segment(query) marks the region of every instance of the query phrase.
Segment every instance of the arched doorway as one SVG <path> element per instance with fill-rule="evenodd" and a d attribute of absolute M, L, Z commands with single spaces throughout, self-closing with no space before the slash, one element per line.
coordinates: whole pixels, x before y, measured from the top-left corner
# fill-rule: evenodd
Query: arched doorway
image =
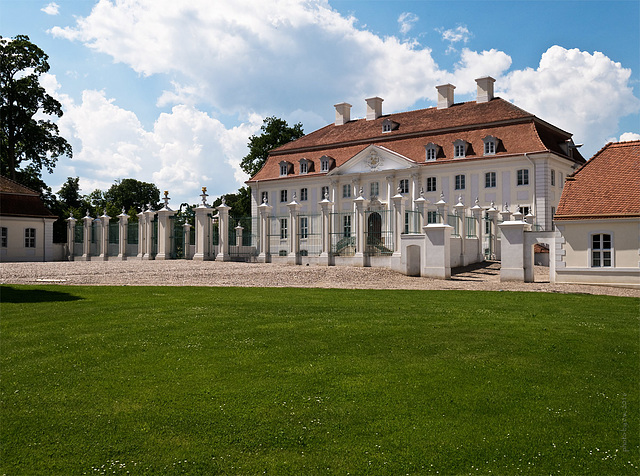
<path fill-rule="evenodd" d="M 382 233 L 382 219 L 381 215 L 377 212 L 373 212 L 369 214 L 367 222 L 367 245 L 377 245 L 381 243 Z"/>

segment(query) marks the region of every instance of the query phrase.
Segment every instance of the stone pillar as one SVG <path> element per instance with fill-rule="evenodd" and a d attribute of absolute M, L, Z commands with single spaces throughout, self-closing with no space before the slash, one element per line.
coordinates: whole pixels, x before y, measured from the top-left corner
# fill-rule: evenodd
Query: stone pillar
<path fill-rule="evenodd" d="M 484 230 L 483 226 L 482 209 L 479 205 L 479 200 L 477 196 L 475 202 L 475 203 L 471 210 L 475 223 L 476 229 L 477 247 L 477 251 L 476 262 L 480 262 L 484 261 L 484 256 L 482 246 L 483 244 Z"/>
<path fill-rule="evenodd" d="M 171 259 L 171 231 L 172 225 L 171 218 L 176 213 L 167 206 L 164 207 L 164 208 L 158 211 L 158 252 L 154 259 L 159 260 L 166 260 Z"/>
<path fill-rule="evenodd" d="M 450 247 L 452 227 L 446 224 L 429 224 L 423 227 L 426 241 L 424 263 L 421 274 L 424 277 L 429 277 L 441 279 L 450 279 L 451 275 L 451 266 Z"/>
<path fill-rule="evenodd" d="M 321 238 L 322 240 L 322 247 L 318 262 L 321 265 L 329 265 L 330 263 L 331 223 L 330 216 L 330 210 L 332 203 L 326 195 L 319 203 L 321 208 L 322 222 Z"/>
<path fill-rule="evenodd" d="M 83 219 L 83 254 L 77 259 L 80 261 L 91 261 L 91 238 L 92 226 L 93 218 L 89 216 L 89 212 L 87 210 L 87 215 Z"/>
<path fill-rule="evenodd" d="M 206 187 L 202 187 L 201 204 L 194 208 L 195 216 L 195 252 L 193 258 L 194 261 L 203 261 L 211 259 L 211 237 L 209 233 L 210 227 L 209 216 L 211 212 L 212 208 L 209 207 L 206 201 L 208 196 Z M 218 240 L 222 240 L 221 236 Z"/>
<path fill-rule="evenodd" d="M 524 217 L 525 222 L 531 225 L 534 225 L 535 215 L 532 214 L 531 211 Z"/>
<path fill-rule="evenodd" d="M 440 224 L 447 224 L 448 222 L 447 215 L 447 205 L 445 200 L 444 199 L 444 195 L 441 191 L 440 199 L 439 201 L 435 203 L 436 208 L 438 216 L 440 217 Z"/>
<path fill-rule="evenodd" d="M 106 208 L 100 218 L 101 229 L 100 246 L 100 252 L 98 258 L 99 260 L 106 261 L 108 260 L 109 233 L 109 223 L 111 217 L 106 214 Z"/>
<path fill-rule="evenodd" d="M 235 245 L 236 247 L 240 247 L 242 246 L 243 238 L 243 228 L 240 223 L 239 221 L 238 224 L 235 228 L 236 232 L 236 241 Z"/>
<path fill-rule="evenodd" d="M 118 215 L 118 228 L 119 232 L 118 247 L 118 254 L 116 259 L 121 261 L 126 260 L 126 251 L 127 245 L 128 221 L 129 217 L 126 213 L 124 208 L 124 206 L 120 215 Z"/>
<path fill-rule="evenodd" d="M 257 207 L 260 215 L 260 251 L 256 260 L 260 263 L 265 263 L 270 262 L 270 244 L 269 237 L 270 215 L 273 208 L 265 201 Z"/>
<path fill-rule="evenodd" d="M 460 258 L 459 262 L 461 266 L 465 266 L 468 264 L 465 258 L 466 244 L 466 222 L 464 213 L 465 207 L 462 201 L 462 196 L 460 195 L 458 199 L 458 203 L 454 207 L 454 215 L 456 216 L 458 232 L 458 235 L 460 239 Z"/>
<path fill-rule="evenodd" d="M 522 221 L 505 221 L 499 225 L 501 233 L 501 258 L 500 281 L 504 282 L 508 281 L 525 282 L 525 274 L 524 231 L 530 231 L 532 226 Z"/>
<path fill-rule="evenodd" d="M 357 265 L 364 265 L 364 252 L 366 244 L 365 237 L 365 209 L 367 201 L 362 195 L 364 190 L 360 188 L 358 197 L 354 200 L 356 211 L 356 246 L 355 257 L 362 260 L 353 264 Z"/>
<path fill-rule="evenodd" d="M 75 227 L 77 220 L 73 216 L 71 212 L 69 218 L 66 219 L 67 223 L 67 245 L 68 249 L 67 258 L 70 262 L 74 260 L 75 233 Z"/>
<path fill-rule="evenodd" d="M 297 213 L 300 205 L 296 200 L 296 195 L 294 191 L 293 196 L 293 200 L 287 204 L 289 211 L 289 246 L 287 260 L 287 264 L 298 264 L 298 250 L 299 246 L 298 237 L 298 218 Z"/>
<path fill-rule="evenodd" d="M 145 232 L 146 238 L 145 243 L 145 247 L 143 259 L 147 260 L 151 260 L 155 258 L 153 248 L 153 224 L 156 213 L 149 203 L 148 208 L 144 213 L 145 215 Z"/>
<path fill-rule="evenodd" d="M 145 224 L 146 218 L 143 210 L 137 214 L 138 220 L 138 250 L 136 258 L 141 260 L 144 259 L 146 247 L 146 228 Z"/>
<path fill-rule="evenodd" d="M 394 216 L 393 224 L 394 228 L 393 232 L 394 240 L 394 250 L 392 256 L 399 257 L 401 256 L 401 235 L 404 231 L 403 227 L 404 223 L 403 211 L 402 202 L 404 197 L 399 192 L 391 198 L 393 204 Z"/>
<path fill-rule="evenodd" d="M 425 190 L 421 189 L 418 198 L 414 200 L 414 206 L 415 210 L 419 213 L 420 221 L 418 225 L 418 230 L 422 229 L 422 227 L 426 225 L 426 221 L 425 214 L 428 204 L 428 200 L 424 198 L 424 191 Z"/>
<path fill-rule="evenodd" d="M 511 213 L 508 208 L 508 204 L 506 202 L 503 209 L 503 210 L 499 212 L 500 216 L 502 221 L 505 222 L 509 221 L 511 216 Z"/>
<path fill-rule="evenodd" d="M 230 261 L 228 238 L 229 222 L 229 212 L 230 208 L 223 197 L 221 205 L 217 207 L 219 222 L 219 246 L 218 255 L 216 256 L 216 260 L 223 261 Z"/>
<path fill-rule="evenodd" d="M 184 239 L 183 237 L 184 255 L 184 259 L 192 259 L 191 252 L 190 236 L 191 236 L 190 230 L 192 225 L 188 223 L 184 223 L 183 227 L 183 231 Z"/>

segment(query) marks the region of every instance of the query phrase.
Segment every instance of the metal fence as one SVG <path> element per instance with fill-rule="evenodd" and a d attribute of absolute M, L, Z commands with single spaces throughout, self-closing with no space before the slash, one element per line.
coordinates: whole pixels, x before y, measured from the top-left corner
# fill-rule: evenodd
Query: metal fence
<path fill-rule="evenodd" d="M 84 239 L 84 225 L 82 222 L 78 222 L 75 224 L 74 231 L 74 242 L 77 243 L 83 243 Z"/>
<path fill-rule="evenodd" d="M 365 253 L 370 256 L 378 256 L 391 255 L 394 250 L 394 238 L 391 224 L 393 216 L 392 212 L 387 210 L 380 211 L 365 211 L 365 231 L 364 235 L 365 239 Z"/>
<path fill-rule="evenodd" d="M 336 213 L 330 213 L 330 219 L 333 225 L 331 235 L 331 253 L 336 256 L 353 256 L 355 253 L 356 240 L 355 233 L 355 214 L 352 212 L 338 212 Z"/>
<path fill-rule="evenodd" d="M 322 251 L 322 216 L 320 215 L 299 214 L 297 219 L 298 223 L 297 240 L 298 238 L 298 248 L 300 256 L 319 256 Z"/>
<path fill-rule="evenodd" d="M 476 219 L 472 216 L 467 216 L 465 217 L 466 233 L 466 238 L 476 238 L 477 236 L 476 223 Z"/>
<path fill-rule="evenodd" d="M 138 222 L 136 221 L 134 222 L 129 222 L 127 225 L 127 244 L 133 245 L 134 244 L 138 244 Z"/>
<path fill-rule="evenodd" d="M 108 243 L 111 244 L 118 244 L 119 242 L 119 223 L 117 222 L 109 222 L 108 233 Z"/>
<path fill-rule="evenodd" d="M 421 212 L 410 210 L 405 211 L 404 230 L 404 234 L 417 234 L 422 233 L 422 222 L 423 220 Z"/>
<path fill-rule="evenodd" d="M 288 216 L 273 216 L 268 218 L 267 238 L 269 242 L 270 255 L 287 256 L 288 252 L 289 239 L 289 220 Z"/>
<path fill-rule="evenodd" d="M 458 215 L 452 214 L 448 214 L 447 219 L 447 224 L 453 228 L 451 236 L 455 237 L 459 237 L 460 236 L 459 232 L 460 224 L 460 218 Z"/>
<path fill-rule="evenodd" d="M 254 218 L 250 217 L 230 217 L 228 234 L 229 244 L 229 254 L 232 259 L 236 258 L 244 260 L 257 255 L 257 245 L 258 239 L 257 235 L 258 223 L 257 218 Z M 241 242 L 238 242 L 238 237 L 236 227 L 242 226 L 242 237 Z"/>

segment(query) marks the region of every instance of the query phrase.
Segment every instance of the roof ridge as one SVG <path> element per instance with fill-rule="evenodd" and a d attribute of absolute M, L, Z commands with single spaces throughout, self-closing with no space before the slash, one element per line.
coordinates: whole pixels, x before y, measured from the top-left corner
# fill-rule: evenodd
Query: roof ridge
<path fill-rule="evenodd" d="M 0 175 L 0 180 L 5 180 L 9 182 L 14 185 L 26 190 L 28 192 L 23 192 L 21 193 L 24 194 L 32 194 L 40 197 L 40 193 L 10 178 L 3 175 L 1 177 Z M 3 193 L 5 193 L 20 194 L 21 192 L 13 191 L 8 191 L 0 190 Z"/>

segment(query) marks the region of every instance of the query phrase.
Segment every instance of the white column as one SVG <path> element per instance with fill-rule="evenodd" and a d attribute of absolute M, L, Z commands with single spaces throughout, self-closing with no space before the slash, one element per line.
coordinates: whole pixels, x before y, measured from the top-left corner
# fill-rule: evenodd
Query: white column
<path fill-rule="evenodd" d="M 394 215 L 393 225 L 394 247 L 393 256 L 400 257 L 401 255 L 401 235 L 404 230 L 403 208 L 402 203 L 404 197 L 399 192 L 390 199 L 393 204 L 393 211 Z"/>
<path fill-rule="evenodd" d="M 119 230 L 118 249 L 119 251 L 117 257 L 118 260 L 126 260 L 126 255 L 128 228 L 128 221 L 129 217 L 126 213 L 123 206 L 122 213 L 118 215 L 119 223 Z"/>
<path fill-rule="evenodd" d="M 216 255 L 216 260 L 223 261 L 229 261 L 230 257 L 229 254 L 228 243 L 229 211 L 231 207 L 228 206 L 223 198 L 221 205 L 217 207 L 219 219 L 219 249 L 217 257 Z"/>
<path fill-rule="evenodd" d="M 479 200 L 476 196 L 475 205 L 471 209 L 476 226 L 477 250 L 476 262 L 482 262 L 484 259 L 482 247 L 484 230 L 482 226 L 482 209 L 479 205 Z"/>
<path fill-rule="evenodd" d="M 69 261 L 74 261 L 75 232 L 75 226 L 77 221 L 70 212 L 70 217 L 66 219 L 67 223 L 67 244 L 68 250 L 67 257 Z"/>
<path fill-rule="evenodd" d="M 92 224 L 93 220 L 88 214 L 89 213 L 87 210 L 87 214 L 83 219 L 83 253 L 79 260 L 82 261 L 90 261 L 91 259 L 90 252 L 91 240 Z"/>
<path fill-rule="evenodd" d="M 356 244 L 355 257 L 364 259 L 365 240 L 364 236 L 365 232 L 365 208 L 367 201 L 362 195 L 363 192 L 362 187 L 359 191 L 359 196 L 354 200 L 356 211 Z M 364 265 L 364 261 L 354 263 L 356 266 L 361 264 Z"/>
<path fill-rule="evenodd" d="M 158 214 L 158 252 L 154 259 L 159 260 L 166 260 L 171 259 L 171 227 L 172 223 L 170 218 L 176 213 L 169 208 L 165 207 L 157 212 Z"/>
<path fill-rule="evenodd" d="M 190 238 L 191 234 L 190 231 L 192 225 L 188 223 L 184 223 L 183 228 L 183 235 L 184 259 L 192 259 L 191 252 Z"/>
<path fill-rule="evenodd" d="M 146 248 L 146 228 L 145 224 L 146 218 L 143 210 L 137 214 L 138 220 L 138 250 L 136 258 L 139 259 L 144 259 L 145 252 Z"/>
<path fill-rule="evenodd" d="M 153 224 L 156 213 L 151 207 L 150 204 L 145 212 L 145 233 L 146 237 L 145 246 L 145 254 L 142 259 L 151 260 L 155 258 L 153 248 Z"/>
<path fill-rule="evenodd" d="M 298 237 L 298 218 L 297 213 L 300 205 L 296 200 L 296 195 L 294 191 L 292 202 L 287 204 L 289 211 L 289 245 L 287 263 L 292 264 L 297 264 L 298 260 L 298 250 L 299 246 Z"/>
<path fill-rule="evenodd" d="M 103 214 L 100 218 L 101 224 L 101 232 L 100 249 L 99 260 L 106 261 L 108 260 L 109 232 L 109 227 L 110 217 L 106 213 L 106 208 Z"/>
<path fill-rule="evenodd" d="M 461 247 L 460 248 L 460 264 L 465 267 L 468 264 L 465 260 L 466 222 L 464 212 L 465 207 L 462 201 L 462 197 L 460 194 L 458 202 L 454 207 L 458 223 L 458 234 L 460 238 Z"/>
<path fill-rule="evenodd" d="M 330 265 L 330 238 L 331 228 L 330 211 L 332 203 L 326 196 L 319 203 L 321 208 L 322 220 L 322 249 L 319 258 L 319 264 L 324 265 Z"/>
<path fill-rule="evenodd" d="M 260 215 L 260 251 L 256 260 L 260 263 L 270 262 L 270 246 L 269 237 L 270 215 L 273 208 L 265 201 L 257 207 Z"/>

